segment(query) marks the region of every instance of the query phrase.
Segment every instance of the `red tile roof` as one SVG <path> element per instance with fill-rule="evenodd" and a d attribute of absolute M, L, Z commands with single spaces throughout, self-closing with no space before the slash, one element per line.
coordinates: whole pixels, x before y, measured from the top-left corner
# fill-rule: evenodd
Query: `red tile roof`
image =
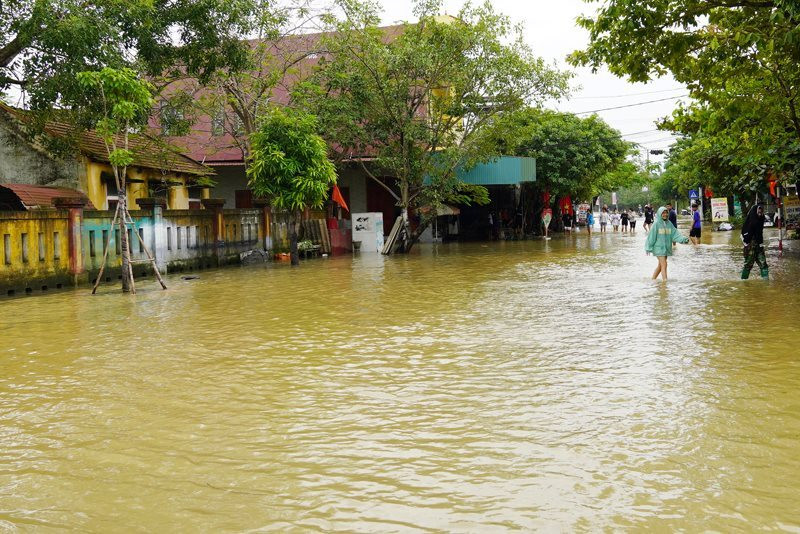
<path fill-rule="evenodd" d="M 60 197 L 75 198 L 79 198 L 86 201 L 86 209 L 96 209 L 85 194 L 77 190 L 61 187 L 39 186 L 24 184 L 17 184 L 5 183 L 0 185 L 0 189 L 4 188 L 10 190 L 22 203 L 26 209 L 42 209 L 55 207 L 52 202 L 54 198 Z"/>

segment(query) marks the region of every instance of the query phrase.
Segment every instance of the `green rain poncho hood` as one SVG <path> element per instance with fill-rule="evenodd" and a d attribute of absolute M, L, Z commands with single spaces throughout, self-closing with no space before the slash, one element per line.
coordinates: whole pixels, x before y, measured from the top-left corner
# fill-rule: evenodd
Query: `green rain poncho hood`
<path fill-rule="evenodd" d="M 688 237 L 683 236 L 668 219 L 666 220 L 662 219 L 662 214 L 668 208 L 662 207 L 658 209 L 651 229 L 647 235 L 645 243 L 645 250 L 650 253 L 656 256 L 672 256 L 672 242 L 686 243 L 689 241 Z"/>

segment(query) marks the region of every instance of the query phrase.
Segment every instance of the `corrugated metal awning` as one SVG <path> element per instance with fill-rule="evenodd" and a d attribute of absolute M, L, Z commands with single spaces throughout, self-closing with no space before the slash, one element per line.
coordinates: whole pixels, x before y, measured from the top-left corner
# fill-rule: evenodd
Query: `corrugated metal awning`
<path fill-rule="evenodd" d="M 528 157 L 502 156 L 490 162 L 479 164 L 468 170 L 459 169 L 457 173 L 459 179 L 466 183 L 477 185 L 513 185 L 525 182 L 536 182 L 536 158 Z"/>

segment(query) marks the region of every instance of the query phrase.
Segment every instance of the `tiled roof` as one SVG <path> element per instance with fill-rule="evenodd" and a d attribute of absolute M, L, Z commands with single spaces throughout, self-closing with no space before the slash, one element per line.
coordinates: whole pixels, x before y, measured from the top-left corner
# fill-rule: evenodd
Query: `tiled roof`
<path fill-rule="evenodd" d="M 174 147 L 154 137 L 142 134 L 129 134 L 129 148 L 132 152 L 134 160 L 133 165 L 145 168 L 203 176 L 214 175 L 214 170 L 181 153 Z M 48 121 L 43 129 L 47 135 L 72 142 L 80 152 L 95 161 L 108 163 L 109 159 L 104 141 L 95 131 L 80 130 L 67 123 L 52 121 Z M 24 124 L 28 119 L 26 111 L 13 108 L 0 103 L 0 110 L 12 116 Z M 118 140 L 118 145 L 122 145 L 122 136 Z"/>
<path fill-rule="evenodd" d="M 83 199 L 86 203 L 86 209 L 96 209 L 86 195 L 79 191 L 72 189 L 60 187 L 39 186 L 24 184 L 19 184 L 3 183 L 0 187 L 10 190 L 22 203 L 26 209 L 49 208 L 55 207 L 52 202 L 54 198 L 61 197 Z"/>

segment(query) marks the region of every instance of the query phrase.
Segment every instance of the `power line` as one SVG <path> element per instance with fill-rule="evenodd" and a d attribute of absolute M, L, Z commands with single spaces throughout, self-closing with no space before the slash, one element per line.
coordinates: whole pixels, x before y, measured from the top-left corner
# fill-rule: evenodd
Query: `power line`
<path fill-rule="evenodd" d="M 648 133 L 651 132 L 655 132 L 662 131 L 660 130 L 656 128 L 657 129 L 653 129 L 635 132 L 623 134 L 620 135 L 624 137 L 631 136 Z"/>
<path fill-rule="evenodd" d="M 665 98 L 630 104 L 598 109 L 579 112 L 573 113 L 576 115 L 596 113 L 596 112 L 612 110 L 626 108 L 644 105 L 659 102 L 665 101 L 672 100 L 689 96 L 688 94 L 683 94 L 676 96 Z"/>
<path fill-rule="evenodd" d="M 654 145 L 652 144 L 668 141 L 676 141 L 679 139 L 675 137 L 663 137 L 665 138 L 651 140 L 637 143 L 633 143 L 639 146 Z"/>
<path fill-rule="evenodd" d="M 584 96 L 574 97 L 570 100 L 589 99 L 616 98 L 620 98 L 634 96 L 640 96 L 644 95 L 664 93 L 666 92 L 683 91 L 686 89 L 684 88 L 673 88 L 675 89 L 670 89 L 654 91 L 643 92 L 614 95 L 590 96 Z"/>

